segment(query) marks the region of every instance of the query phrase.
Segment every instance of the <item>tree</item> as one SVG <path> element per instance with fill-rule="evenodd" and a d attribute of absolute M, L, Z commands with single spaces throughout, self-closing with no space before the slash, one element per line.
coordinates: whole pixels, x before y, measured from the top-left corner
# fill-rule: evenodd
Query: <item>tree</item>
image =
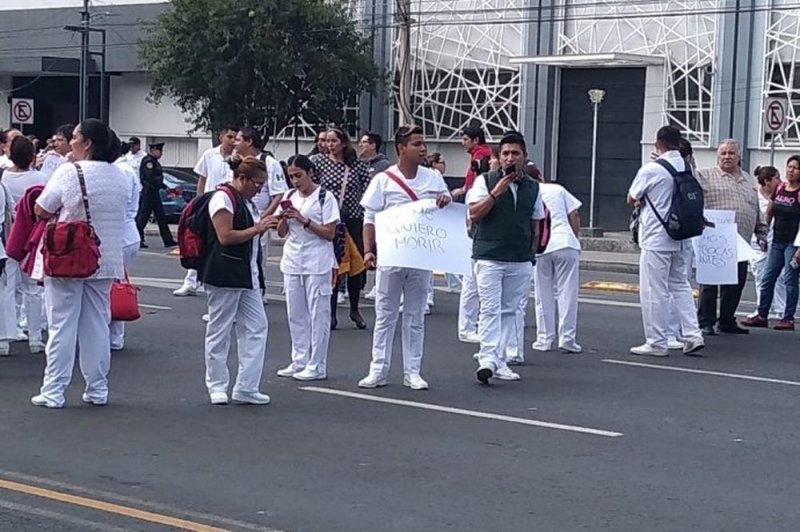
<path fill-rule="evenodd" d="M 312 123 L 341 121 L 343 107 L 364 91 L 373 92 L 382 75 L 373 61 L 370 43 L 357 29 L 343 2 L 335 0 L 173 0 L 170 10 L 160 16 L 154 26 L 140 44 L 140 57 L 152 78 L 151 98 L 157 102 L 166 96 L 172 99 L 192 120 L 197 129 L 215 131 L 228 124 L 248 124 L 270 135 L 292 122 L 298 112 Z"/>

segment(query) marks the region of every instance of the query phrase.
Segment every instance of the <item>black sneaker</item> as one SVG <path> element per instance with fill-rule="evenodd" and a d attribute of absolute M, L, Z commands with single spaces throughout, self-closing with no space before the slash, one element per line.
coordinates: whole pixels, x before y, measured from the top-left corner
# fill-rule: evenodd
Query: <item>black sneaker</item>
<path fill-rule="evenodd" d="M 492 369 L 488 367 L 480 367 L 476 372 L 476 376 L 479 381 L 484 384 L 489 384 L 489 379 L 493 377 L 494 373 Z"/>
<path fill-rule="evenodd" d="M 703 335 L 704 336 L 714 336 L 716 335 L 716 331 L 715 331 L 713 326 L 705 326 L 701 328 L 701 331 Z"/>
<path fill-rule="evenodd" d="M 731 324 L 733 325 L 728 325 L 724 326 L 720 325 L 718 328 L 719 332 L 724 333 L 730 334 L 745 335 L 749 334 L 749 329 L 742 328 L 736 324 Z"/>

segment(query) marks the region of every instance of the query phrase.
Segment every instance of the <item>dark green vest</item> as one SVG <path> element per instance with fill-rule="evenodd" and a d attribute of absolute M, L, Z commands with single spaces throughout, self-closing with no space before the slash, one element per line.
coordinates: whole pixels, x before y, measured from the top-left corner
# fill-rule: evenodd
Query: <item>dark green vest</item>
<path fill-rule="evenodd" d="M 539 194 L 539 183 L 527 177 L 518 182 L 517 201 L 515 208 L 513 195 L 510 189 L 498 196 L 494 206 L 487 216 L 476 223 L 473 241 L 473 259 L 506 262 L 526 262 L 531 260 L 531 246 L 532 242 L 531 219 L 536 201 Z M 493 172 L 485 176 L 488 190 L 491 191 L 501 177 L 498 172 Z"/>

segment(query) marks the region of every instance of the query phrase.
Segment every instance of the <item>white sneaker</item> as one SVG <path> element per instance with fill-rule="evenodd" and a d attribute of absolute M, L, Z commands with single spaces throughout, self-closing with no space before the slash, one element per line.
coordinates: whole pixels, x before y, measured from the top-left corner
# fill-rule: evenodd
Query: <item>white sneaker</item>
<path fill-rule="evenodd" d="M 702 337 L 701 338 L 689 339 L 683 347 L 683 353 L 686 355 L 695 356 L 699 356 L 697 353 L 705 347 L 704 341 Z"/>
<path fill-rule="evenodd" d="M 346 296 L 344 293 L 340 292 L 338 292 L 337 297 L 337 305 L 340 305 L 345 303 L 346 301 Z"/>
<path fill-rule="evenodd" d="M 40 394 L 35 396 L 31 398 L 31 403 L 35 406 L 50 408 L 63 408 L 63 404 L 59 404 L 52 402 Z"/>
<path fill-rule="evenodd" d="M 280 377 L 292 377 L 296 373 L 303 371 L 305 369 L 302 367 L 296 366 L 292 363 L 284 368 L 277 371 L 276 375 Z"/>
<path fill-rule="evenodd" d="M 271 399 L 269 395 L 258 392 L 240 392 L 234 391 L 232 395 L 232 399 L 235 403 L 259 405 L 266 405 L 270 403 Z"/>
<path fill-rule="evenodd" d="M 646 356 L 665 357 L 669 355 L 667 348 L 656 348 L 649 344 L 646 343 L 639 346 L 634 347 L 630 349 L 630 352 L 635 355 Z"/>
<path fill-rule="evenodd" d="M 367 292 L 364 296 L 364 299 L 371 300 L 375 300 L 376 298 L 377 287 L 373 285 L 373 288 Z"/>
<path fill-rule="evenodd" d="M 202 321 L 203 321 L 207 323 L 210 321 L 210 316 L 209 314 L 205 314 L 201 317 Z"/>
<path fill-rule="evenodd" d="M 227 393 L 223 392 L 213 392 L 209 394 L 210 398 L 211 405 L 226 405 L 229 401 Z"/>
<path fill-rule="evenodd" d="M 85 392 L 82 396 L 82 401 L 87 404 L 91 404 L 97 406 L 107 406 L 108 402 L 107 398 L 101 399 L 93 399 L 87 394 Z"/>
<path fill-rule="evenodd" d="M 387 381 L 386 379 L 374 374 L 370 374 L 358 382 L 358 387 L 363 388 L 373 388 L 382 387 L 387 385 Z"/>
<path fill-rule="evenodd" d="M 431 314 L 431 305 L 426 305 L 424 312 L 424 316 L 425 314 L 426 316 Z"/>
<path fill-rule="evenodd" d="M 45 344 L 41 342 L 30 342 L 29 345 L 29 350 L 31 354 L 38 354 L 43 352 L 45 348 Z"/>
<path fill-rule="evenodd" d="M 10 350 L 10 346 L 8 342 L 6 341 L 0 341 L 0 356 L 9 356 Z"/>
<path fill-rule="evenodd" d="M 536 341 L 532 344 L 532 349 L 538 351 L 542 352 L 546 352 L 551 351 L 552 347 L 552 344 L 544 342 Z"/>
<path fill-rule="evenodd" d="M 520 375 L 510 369 L 506 366 L 497 369 L 494 373 L 494 377 L 501 380 L 510 381 L 516 381 L 521 379 Z"/>
<path fill-rule="evenodd" d="M 582 352 L 582 346 L 576 343 L 570 344 L 563 344 L 559 345 L 559 349 L 563 352 L 575 354 L 578 354 Z"/>
<path fill-rule="evenodd" d="M 324 380 L 327 379 L 326 374 L 321 372 L 316 371 L 306 368 L 299 372 L 293 374 L 292 376 L 295 380 L 302 381 Z"/>
<path fill-rule="evenodd" d="M 667 347 L 668 350 L 682 350 L 684 347 L 684 343 L 679 341 L 676 339 L 671 339 L 673 340 L 668 340 Z"/>
<path fill-rule="evenodd" d="M 418 374 L 412 374 L 404 376 L 403 385 L 413 390 L 428 390 L 428 383 Z"/>
<path fill-rule="evenodd" d="M 177 290 L 173 291 L 173 295 L 178 297 L 197 296 L 197 289 L 188 285 L 184 284 Z"/>
<path fill-rule="evenodd" d="M 480 343 L 479 335 L 475 332 L 468 332 L 466 333 L 459 333 L 458 338 L 460 342 L 476 344 Z"/>

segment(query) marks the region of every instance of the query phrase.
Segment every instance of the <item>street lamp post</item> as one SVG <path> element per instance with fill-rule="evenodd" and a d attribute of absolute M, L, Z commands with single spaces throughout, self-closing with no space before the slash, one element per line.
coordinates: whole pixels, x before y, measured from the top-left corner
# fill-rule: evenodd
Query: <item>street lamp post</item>
<path fill-rule="evenodd" d="M 593 123 L 591 164 L 590 191 L 589 233 L 593 236 L 602 236 L 602 232 L 595 226 L 596 194 L 596 169 L 597 149 L 598 115 L 599 105 L 604 99 L 606 92 L 600 89 L 593 89 L 588 91 L 589 98 L 593 108 Z"/>

